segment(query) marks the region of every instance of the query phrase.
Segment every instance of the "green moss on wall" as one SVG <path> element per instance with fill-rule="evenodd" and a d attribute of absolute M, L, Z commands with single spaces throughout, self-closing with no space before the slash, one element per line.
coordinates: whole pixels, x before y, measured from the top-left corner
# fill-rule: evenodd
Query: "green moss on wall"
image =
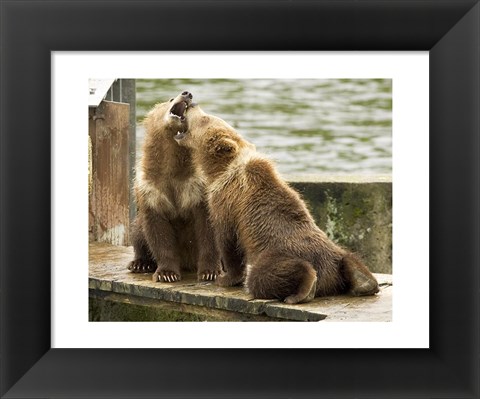
<path fill-rule="evenodd" d="M 390 182 L 376 182 L 357 184 L 350 182 L 290 182 L 291 186 L 301 193 L 318 225 L 335 242 L 361 256 L 372 272 L 385 273 L 392 273 L 392 186 Z"/>

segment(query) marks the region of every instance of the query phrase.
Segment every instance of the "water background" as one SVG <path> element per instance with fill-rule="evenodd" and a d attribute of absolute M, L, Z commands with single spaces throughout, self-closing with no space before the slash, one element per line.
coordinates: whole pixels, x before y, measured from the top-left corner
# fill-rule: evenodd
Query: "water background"
<path fill-rule="evenodd" d="M 136 81 L 137 99 L 137 157 L 141 156 L 141 147 L 144 135 L 144 129 L 140 122 L 155 103 L 167 101 L 186 89 L 193 94 L 195 100 L 206 113 L 216 115 L 230 124 L 246 139 L 256 145 L 257 149 L 276 161 L 279 171 L 283 174 L 391 174 L 392 166 L 392 81 L 388 79 L 297 79 L 293 80 L 271 79 L 184 79 L 150 80 L 140 79 Z"/>

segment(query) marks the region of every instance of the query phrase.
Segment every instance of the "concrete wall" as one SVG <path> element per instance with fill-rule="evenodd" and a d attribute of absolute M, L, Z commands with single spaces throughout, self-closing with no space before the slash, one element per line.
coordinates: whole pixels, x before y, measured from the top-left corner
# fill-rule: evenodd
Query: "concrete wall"
<path fill-rule="evenodd" d="M 337 243 L 359 255 L 365 262 L 372 272 L 392 274 L 392 184 L 391 177 L 386 175 L 374 176 L 284 176 L 291 186 L 302 195 L 319 227 L 327 233 L 329 237 Z"/>

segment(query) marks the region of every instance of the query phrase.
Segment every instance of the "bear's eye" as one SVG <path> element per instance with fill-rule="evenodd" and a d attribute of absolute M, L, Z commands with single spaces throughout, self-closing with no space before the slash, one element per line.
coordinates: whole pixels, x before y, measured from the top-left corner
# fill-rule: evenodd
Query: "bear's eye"
<path fill-rule="evenodd" d="M 172 98 L 168 101 L 171 102 L 175 99 L 173 98 Z"/>

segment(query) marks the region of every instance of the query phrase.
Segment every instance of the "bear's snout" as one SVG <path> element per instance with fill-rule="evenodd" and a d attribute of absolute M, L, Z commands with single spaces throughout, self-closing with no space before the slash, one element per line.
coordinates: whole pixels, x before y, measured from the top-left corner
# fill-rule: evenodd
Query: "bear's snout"
<path fill-rule="evenodd" d="M 192 99 L 193 97 L 193 96 L 190 92 L 186 91 L 185 91 L 181 93 L 181 95 L 187 98 Z"/>

